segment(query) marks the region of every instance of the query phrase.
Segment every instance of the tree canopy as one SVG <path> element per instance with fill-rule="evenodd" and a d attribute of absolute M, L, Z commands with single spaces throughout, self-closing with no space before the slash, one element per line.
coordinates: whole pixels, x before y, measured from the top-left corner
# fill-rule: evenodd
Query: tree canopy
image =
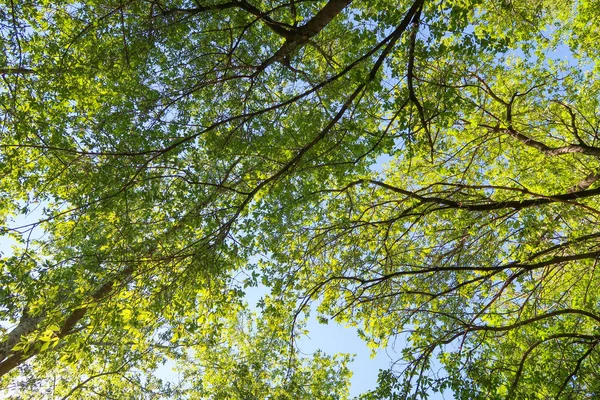
<path fill-rule="evenodd" d="M 308 315 L 355 328 L 372 348 L 399 345 L 403 352 L 362 400 L 424 398 L 435 392 L 451 391 L 456 399 L 585 399 L 600 396 L 600 272 L 600 88 L 600 3 L 596 1 L 512 0 L 328 0 L 1 0 L 0 5 L 0 215 L 2 236 L 17 243 L 0 258 L 0 384 L 4 397 L 70 399 L 348 399 L 350 356 L 299 353 L 296 340 L 305 334 Z M 165 362 L 177 366 L 182 378 L 177 384 L 161 378 L 160 368 Z M 257 288 L 265 293 L 256 307 L 246 301 L 246 292 Z"/>

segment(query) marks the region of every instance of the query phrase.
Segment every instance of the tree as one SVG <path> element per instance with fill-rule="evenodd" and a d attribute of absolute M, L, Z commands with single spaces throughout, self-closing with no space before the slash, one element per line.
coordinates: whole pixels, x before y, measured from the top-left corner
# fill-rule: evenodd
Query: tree
<path fill-rule="evenodd" d="M 347 398 L 349 359 L 318 354 L 304 359 L 296 348 L 295 338 L 303 333 L 311 304 L 317 304 L 318 318 L 355 326 L 372 346 L 386 346 L 396 337 L 407 339 L 402 359 L 381 374 L 379 386 L 361 398 L 422 398 L 432 391 L 451 389 L 457 398 L 589 398 L 600 392 L 596 368 L 600 338 L 596 267 L 600 255 L 598 221 L 600 166 L 598 54 L 595 44 L 600 8 L 592 1 L 562 2 L 539 0 L 520 4 L 478 0 L 378 2 L 326 1 L 3 1 L 0 8 L 2 135 L 0 139 L 0 206 L 5 235 L 19 243 L 2 261 L 0 319 L 10 326 L 0 340 L 1 385 L 26 397 L 86 398 Z M 155 371 L 167 360 L 177 363 L 187 378 L 178 385 L 159 380 Z M 256 311 L 244 301 L 245 289 L 261 285 L 269 290 Z M 13 223 L 11 217 L 32 214 L 35 222 Z M 441 376 L 431 369 L 434 360 L 445 368 Z"/>

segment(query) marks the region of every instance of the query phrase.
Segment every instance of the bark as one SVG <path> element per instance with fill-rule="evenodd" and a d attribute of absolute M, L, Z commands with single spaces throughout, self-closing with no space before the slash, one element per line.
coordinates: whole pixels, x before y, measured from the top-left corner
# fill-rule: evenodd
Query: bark
<path fill-rule="evenodd" d="M 36 316 L 30 316 L 27 307 L 23 312 L 23 313 L 17 326 L 9 332 L 6 339 L 0 344 L 0 360 L 4 360 L 9 354 L 11 349 L 19 342 L 21 338 L 35 331 L 39 323 L 44 318 L 43 314 Z"/>
<path fill-rule="evenodd" d="M 600 195 L 600 188 L 572 192 L 547 196 L 542 196 L 538 198 L 522 200 L 494 201 L 478 204 L 463 202 L 437 197 L 428 197 L 375 180 L 371 180 L 367 182 L 404 195 L 411 198 L 418 200 L 422 203 L 434 203 L 445 207 L 443 208 L 461 209 L 473 211 L 490 211 L 510 208 L 512 209 L 519 210 L 530 207 L 558 202 L 566 202 Z"/>
<path fill-rule="evenodd" d="M 556 156 L 565 154 L 578 153 L 599 157 L 600 157 L 600 148 L 581 144 L 579 145 L 574 144 L 558 147 L 551 147 L 541 142 L 528 137 L 512 129 L 506 129 L 507 133 L 518 140 L 522 143 L 528 146 L 536 149 L 549 156 Z"/>
<path fill-rule="evenodd" d="M 346 6 L 350 4 L 352 0 L 330 0 L 319 12 L 304 25 L 298 28 L 290 34 L 285 42 L 282 46 L 275 54 L 264 61 L 258 68 L 257 73 L 261 72 L 273 63 L 282 61 L 291 55 L 295 50 L 304 45 L 330 23 Z"/>
<path fill-rule="evenodd" d="M 41 315 L 34 318 L 29 317 L 25 320 L 22 318 L 20 323 L 14 330 L 9 333 L 8 338 L 2 345 L 0 349 L 5 351 L 0 363 L 0 377 L 6 374 L 26 361 L 39 353 L 39 346 L 33 346 L 26 354 L 23 350 L 10 351 L 20 340 L 20 339 L 36 330 L 44 316 Z M 107 282 L 94 292 L 90 297 L 90 303 L 99 301 L 107 297 L 112 291 L 115 284 L 126 281 L 133 273 L 133 267 L 128 267 L 119 274 Z M 74 332 L 74 328 L 77 323 L 82 320 L 88 311 L 88 307 L 84 306 L 76 309 L 71 312 L 64 321 L 57 336 L 61 339 Z"/>
<path fill-rule="evenodd" d="M 19 68 L 0 68 L 0 75 L 9 75 L 28 74 L 34 74 L 35 70 L 27 68 L 21 68 L 23 67 Z"/>
<path fill-rule="evenodd" d="M 593 184 L 599 180 L 600 180 L 600 171 L 599 171 L 591 173 L 582 180 L 568 190 L 568 193 L 573 193 L 579 191 L 584 190 L 588 188 Z"/>

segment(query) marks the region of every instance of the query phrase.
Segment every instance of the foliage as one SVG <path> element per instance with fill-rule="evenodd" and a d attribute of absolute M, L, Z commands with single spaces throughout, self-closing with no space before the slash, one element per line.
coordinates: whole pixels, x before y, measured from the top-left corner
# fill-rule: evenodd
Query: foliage
<path fill-rule="evenodd" d="M 600 332 L 599 261 L 600 97 L 597 39 L 600 8 L 595 1 L 423 0 L 404 1 L 296 0 L 287 1 L 83 0 L 0 2 L 0 101 L 3 124 L 0 133 L 0 214 L 3 234 L 18 244 L 1 259 L 0 312 L 0 383 L 9 394 L 29 398 L 122 398 L 299 399 L 348 397 L 349 357 L 318 354 L 304 358 L 295 346 L 313 304 L 320 318 L 356 327 L 371 347 L 388 346 L 396 338 L 407 339 L 400 360 L 380 375 L 379 385 L 361 399 L 424 398 L 435 391 L 451 390 L 456 398 L 588 398 L 600 396 L 598 373 Z M 162 364 L 175 365 L 185 379 L 173 383 L 160 378 Z M 245 292 L 256 287 L 266 292 L 256 310 L 245 302 Z"/>

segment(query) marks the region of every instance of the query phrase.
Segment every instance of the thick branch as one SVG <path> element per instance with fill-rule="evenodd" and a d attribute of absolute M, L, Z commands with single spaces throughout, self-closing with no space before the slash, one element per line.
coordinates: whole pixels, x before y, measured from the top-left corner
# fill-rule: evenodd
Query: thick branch
<path fill-rule="evenodd" d="M 568 190 L 568 193 L 573 193 L 579 191 L 584 190 L 588 188 L 593 184 L 599 180 L 600 180 L 600 170 L 590 174 L 587 176 L 582 180 Z"/>
<path fill-rule="evenodd" d="M 404 195 L 411 198 L 418 200 L 422 203 L 434 203 L 445 207 L 443 208 L 461 209 L 473 211 L 490 211 L 509 208 L 517 210 L 539 205 L 576 200 L 600 195 L 600 188 L 591 189 L 548 196 L 533 199 L 521 200 L 494 201 L 481 204 L 466 203 L 438 197 L 428 197 L 420 195 L 414 192 L 399 188 L 377 180 L 362 181 L 367 182 Z"/>
<path fill-rule="evenodd" d="M 481 126 L 495 132 L 505 132 L 522 143 L 539 151 L 548 156 L 555 156 L 567 154 L 577 153 L 599 157 L 600 157 L 600 148 L 586 145 L 584 144 L 570 144 L 565 146 L 555 147 L 551 147 L 540 141 L 531 138 L 517 131 L 511 127 L 504 129 L 483 124 Z"/>
<path fill-rule="evenodd" d="M 340 13 L 352 0 L 330 0 L 315 16 L 304 25 L 296 29 L 287 39 L 281 47 L 275 54 L 264 61 L 258 68 L 257 72 L 261 72 L 273 63 L 282 61 L 298 48 L 307 43 L 310 39 L 316 35 Z"/>
<path fill-rule="evenodd" d="M 274 20 L 265 13 L 253 5 L 244 0 L 239 0 L 237 1 L 232 1 L 219 4 L 209 5 L 199 5 L 193 8 L 181 8 L 175 7 L 161 10 L 161 15 L 166 16 L 177 13 L 191 15 L 221 11 L 233 8 L 239 8 L 257 17 L 267 25 L 274 32 L 285 38 L 289 38 L 292 35 L 290 29 L 294 29 L 293 27 L 286 24 L 280 23 Z"/>
<path fill-rule="evenodd" d="M 19 342 L 21 338 L 35 331 L 39 323 L 44 318 L 43 314 L 35 316 L 30 316 L 26 308 L 17 326 L 8 333 L 7 337 L 0 345 L 0 360 L 4 360 L 8 355 L 13 347 Z"/>
<path fill-rule="evenodd" d="M 25 68 L 0 68 L 0 75 L 9 75 L 28 74 L 34 74 L 36 70 Z"/>
<path fill-rule="evenodd" d="M 511 330 L 546 319 L 562 315 L 567 315 L 571 314 L 580 315 L 593 319 L 596 323 L 600 325 L 600 316 L 597 315 L 585 310 L 575 309 L 562 309 L 535 316 L 531 318 L 516 322 L 513 324 L 501 326 L 492 326 L 486 325 L 476 326 L 469 326 L 465 329 L 469 331 L 491 331 L 498 332 Z"/>
<path fill-rule="evenodd" d="M 38 346 L 34 346 L 34 348 L 26 353 L 21 350 L 15 351 L 7 358 L 0 363 L 0 377 L 6 374 L 30 358 L 38 354 L 40 350 Z M 121 282 L 129 277 L 133 272 L 133 267 L 128 267 L 119 274 L 96 290 L 91 296 L 91 302 L 99 301 L 109 295 L 113 287 L 116 283 Z M 65 320 L 57 336 L 60 339 L 72 333 L 74 327 L 87 313 L 88 307 L 84 306 L 74 310 Z M 33 332 L 40 321 L 37 321 L 35 326 L 28 333 Z M 23 336 L 24 335 L 19 335 L 19 339 Z"/>
<path fill-rule="evenodd" d="M 317 34 L 339 14 L 346 6 L 350 4 L 352 0 L 330 0 L 315 16 L 304 25 L 299 28 L 298 34 L 309 38 L 314 36 Z"/>
<path fill-rule="evenodd" d="M 340 280 L 352 281 L 356 282 L 360 285 L 378 284 L 400 276 L 411 276 L 431 274 L 438 274 L 444 272 L 497 272 L 510 269 L 518 269 L 530 271 L 568 262 L 589 259 L 597 259 L 600 255 L 600 251 L 593 252 L 582 253 L 563 256 L 555 256 L 546 260 L 535 263 L 529 263 L 515 262 L 493 266 L 469 266 L 465 265 L 449 266 L 435 266 L 419 268 L 413 268 L 406 270 L 402 270 L 373 278 L 367 279 L 357 276 L 344 276 L 342 275 L 332 276 L 321 282 L 318 286 L 312 289 L 315 294 L 320 288 L 333 281 Z M 600 322 L 600 317 L 594 315 L 594 318 Z"/>

